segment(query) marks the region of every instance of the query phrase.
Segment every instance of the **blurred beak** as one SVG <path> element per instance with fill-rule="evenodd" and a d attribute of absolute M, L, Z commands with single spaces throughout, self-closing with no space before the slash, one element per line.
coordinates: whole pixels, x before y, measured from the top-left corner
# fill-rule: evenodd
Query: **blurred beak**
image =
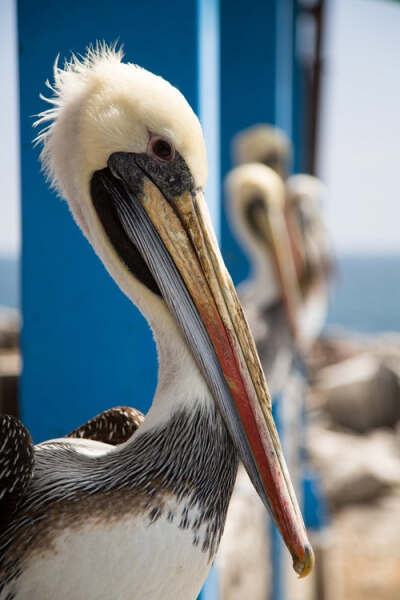
<path fill-rule="evenodd" d="M 297 278 L 300 281 L 306 269 L 306 260 L 304 244 L 304 239 L 300 230 L 298 222 L 293 213 L 293 209 L 287 206 L 285 207 L 285 219 L 294 261 Z"/>
<path fill-rule="evenodd" d="M 274 266 L 281 293 L 282 300 L 285 310 L 288 324 L 294 339 L 297 340 L 298 336 L 298 325 L 297 316 L 298 310 L 301 304 L 301 300 L 295 264 L 293 258 L 292 248 L 284 216 L 279 206 L 270 205 L 267 210 L 264 204 L 260 206 L 257 212 L 258 229 L 262 233 L 269 251 L 271 252 Z"/>
<path fill-rule="evenodd" d="M 277 524 L 293 559 L 294 570 L 302 577 L 312 571 L 313 555 L 287 469 L 272 416 L 270 398 L 253 339 L 244 316 L 231 280 L 227 272 L 217 245 L 202 192 L 188 189 L 171 198 L 160 186 L 155 185 L 135 155 L 118 153 L 110 156 L 105 183 L 125 234 L 140 251 L 160 289 L 163 298 L 180 327 L 196 361 L 206 380 L 255 488 Z"/>

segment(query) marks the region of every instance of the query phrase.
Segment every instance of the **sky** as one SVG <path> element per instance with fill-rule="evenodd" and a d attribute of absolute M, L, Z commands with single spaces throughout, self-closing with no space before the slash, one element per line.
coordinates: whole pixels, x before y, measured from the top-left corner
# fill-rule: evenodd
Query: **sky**
<path fill-rule="evenodd" d="M 400 196 L 398 183 L 400 126 L 400 4 L 383 0 L 327 0 L 329 20 L 327 28 L 321 128 L 320 132 L 318 173 L 329 189 L 325 208 L 326 219 L 337 253 L 400 253 Z M 0 127 L 3 142 L 0 146 L 0 253 L 16 253 L 20 248 L 19 208 L 17 88 L 15 18 L 14 0 L 0 0 L 0 80 L 4 83 L 0 97 Z"/>
<path fill-rule="evenodd" d="M 19 158 L 18 135 L 17 88 L 16 49 L 16 23 L 14 5 L 14 0 L 0 0 L 0 79 L 3 83 L 0 93 L 0 130 L 2 134 L 2 142 L 0 146 L 0 182 L 1 187 L 0 200 L 0 253 L 14 254 L 19 250 L 20 240 L 19 219 L 20 215 L 19 206 Z"/>
<path fill-rule="evenodd" d="M 327 185 L 329 193 L 326 209 L 327 223 L 338 252 L 400 253 L 400 190 L 399 183 L 400 159 L 400 3 L 381 0 L 328 0 L 330 21 L 326 43 L 326 73 L 324 79 L 321 132 L 319 141 L 320 157 L 318 173 Z"/>

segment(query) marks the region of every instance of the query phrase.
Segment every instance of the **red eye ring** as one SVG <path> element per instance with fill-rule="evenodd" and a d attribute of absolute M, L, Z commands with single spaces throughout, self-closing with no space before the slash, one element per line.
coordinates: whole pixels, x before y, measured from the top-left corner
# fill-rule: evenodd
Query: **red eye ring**
<path fill-rule="evenodd" d="M 149 153 L 153 156 L 158 160 L 162 162 L 169 162 L 174 159 L 175 154 L 175 150 L 173 146 L 169 141 L 164 138 L 160 136 L 152 135 L 150 138 L 148 147 Z"/>

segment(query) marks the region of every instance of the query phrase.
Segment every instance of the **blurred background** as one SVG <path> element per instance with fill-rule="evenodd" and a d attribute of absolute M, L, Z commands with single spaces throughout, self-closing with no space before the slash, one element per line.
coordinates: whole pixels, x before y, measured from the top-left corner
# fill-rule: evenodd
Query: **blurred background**
<path fill-rule="evenodd" d="M 2 133 L 0 148 L 0 411 L 21 415 L 37 441 L 62 434 L 99 411 L 116 404 L 132 404 L 146 410 L 156 382 L 155 350 L 147 327 L 114 286 L 77 231 L 64 204 L 48 187 L 41 175 L 37 148 L 33 148 L 32 116 L 47 107 L 39 99 L 58 52 L 62 59 L 97 39 L 122 41 L 128 58 L 164 76 L 181 89 L 203 121 L 211 168 L 208 195 L 226 263 L 236 285 L 248 276 L 249 265 L 230 230 L 223 202 L 222 179 L 232 166 L 230 146 L 234 134 L 255 123 L 274 123 L 294 141 L 293 172 L 315 174 L 327 186 L 322 215 L 334 250 L 335 275 L 330 290 L 329 310 L 324 330 L 306 359 L 309 373 L 307 442 L 312 464 L 318 475 L 327 514 L 323 524 L 328 536 L 325 579 L 314 598 L 329 597 L 326 581 L 335 580 L 335 598 L 389 600 L 400 597 L 400 197 L 398 187 L 398 141 L 400 137 L 400 2 L 385 0 L 296 0 L 172 2 L 150 9 L 140 2 L 74 2 L 63 8 L 42 0 L 0 0 L 0 126 Z M 22 349 L 24 367 L 21 374 L 20 324 L 23 320 Z M 83 395 L 95 399 L 84 405 L 80 400 Z M 89 356 L 95 342 L 97 356 Z"/>

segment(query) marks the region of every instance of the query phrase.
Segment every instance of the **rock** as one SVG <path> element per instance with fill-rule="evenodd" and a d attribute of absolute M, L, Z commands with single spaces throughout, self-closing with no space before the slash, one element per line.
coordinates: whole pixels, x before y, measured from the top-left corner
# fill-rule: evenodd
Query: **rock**
<path fill-rule="evenodd" d="M 333 527 L 336 544 L 336 555 L 341 573 L 342 585 L 342 600 L 394 600 L 400 597 L 400 545 L 399 541 L 400 523 L 400 493 L 394 493 L 372 505 L 356 506 L 348 507 L 336 516 L 333 523 Z"/>
<path fill-rule="evenodd" d="M 307 363 L 311 376 L 320 369 L 337 363 L 352 357 L 365 350 L 364 344 L 359 339 L 336 335 L 323 336 L 316 340 L 307 357 Z"/>
<path fill-rule="evenodd" d="M 8 350 L 13 349 L 17 349 L 19 346 L 20 320 L 19 312 L 13 309 L 0 307 L 0 350 L 6 349 Z"/>
<path fill-rule="evenodd" d="M 378 427 L 394 427 L 400 417 L 400 366 L 396 364 L 382 363 L 380 359 L 368 353 L 362 353 L 333 365 L 321 368 L 315 376 L 313 387 L 314 403 L 325 410 L 335 424 L 362 433 Z"/>
<path fill-rule="evenodd" d="M 366 436 L 359 436 L 347 433 L 331 431 L 314 424 L 310 429 L 309 436 L 309 447 L 313 463 L 321 476 L 322 485 L 328 501 L 333 510 L 337 510 L 347 505 L 371 502 L 400 488 L 400 447 L 395 433 L 389 430 L 378 430 Z"/>
<path fill-rule="evenodd" d="M 18 350 L 4 350 L 0 350 L 0 414 L 8 414 L 18 416 L 18 390 L 21 365 L 20 355 Z"/>
<path fill-rule="evenodd" d="M 388 361 L 394 364 L 400 365 L 400 333 L 386 333 L 384 334 L 377 335 L 367 338 L 365 342 L 367 349 L 385 363 Z"/>
<path fill-rule="evenodd" d="M 18 393 L 19 379 L 21 368 L 21 362 L 19 350 L 20 318 L 19 311 L 3 307 L 0 307 L 0 414 L 10 414 L 18 417 Z"/>

